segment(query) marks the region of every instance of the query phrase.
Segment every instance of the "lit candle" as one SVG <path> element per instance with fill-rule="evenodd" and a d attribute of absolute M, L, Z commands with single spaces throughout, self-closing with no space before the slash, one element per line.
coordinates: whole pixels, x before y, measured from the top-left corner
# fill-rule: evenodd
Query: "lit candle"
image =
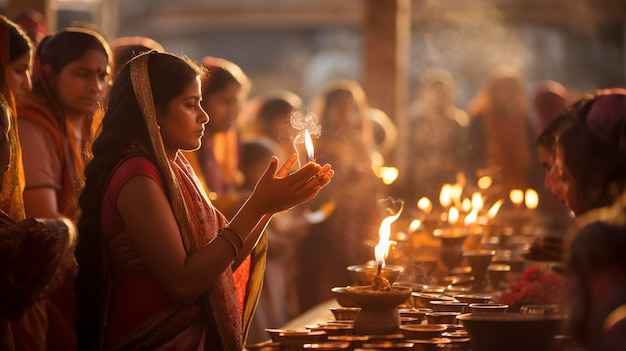
<path fill-rule="evenodd" d="M 522 190 L 518 189 L 513 189 L 512 191 L 511 189 L 509 196 L 511 201 L 515 206 L 518 209 L 524 200 L 524 193 Z"/>
<path fill-rule="evenodd" d="M 495 218 L 495 217 L 499 211 L 503 203 L 503 202 L 502 198 L 494 203 L 488 211 L 487 215 L 489 219 L 491 219 Z"/>
<path fill-rule="evenodd" d="M 305 145 L 308 157 L 309 162 L 313 161 L 314 159 L 314 149 L 313 144 L 310 133 L 309 133 L 308 129 L 305 129 Z"/>
<path fill-rule="evenodd" d="M 525 195 L 525 204 L 528 209 L 534 210 L 538 205 L 539 200 L 538 195 L 538 194 L 534 189 L 530 188 L 526 190 Z"/>
<path fill-rule="evenodd" d="M 472 208 L 472 206 L 471 202 L 469 198 L 464 198 L 462 202 L 461 207 L 462 211 L 465 213 L 469 212 Z"/>
<path fill-rule="evenodd" d="M 492 178 L 488 176 L 483 176 L 478 179 L 477 184 L 479 188 L 484 190 L 489 188 L 492 184 Z"/>
<path fill-rule="evenodd" d="M 458 210 L 456 207 L 452 206 L 453 207 L 450 207 L 448 214 L 448 222 L 451 226 L 455 226 L 458 223 L 459 219 L 459 215 L 460 215 Z"/>
<path fill-rule="evenodd" d="M 388 254 L 391 243 L 390 238 L 391 228 L 391 224 L 398 219 L 402 211 L 402 206 L 399 211 L 395 215 L 389 216 L 383 219 L 380 226 L 379 231 L 379 241 L 375 248 L 375 256 L 377 264 L 378 270 L 378 274 L 380 274 L 381 270 L 385 265 L 385 260 Z"/>
<path fill-rule="evenodd" d="M 429 198 L 425 197 L 423 197 L 419 199 L 417 203 L 417 207 L 421 210 L 426 214 L 428 214 L 431 212 L 432 208 L 432 204 Z"/>
<path fill-rule="evenodd" d="M 471 210 L 471 211 L 466 217 L 465 215 L 464 222 L 465 226 L 469 226 L 476 223 L 477 222 L 478 214 L 478 210 L 475 208 Z"/>
<path fill-rule="evenodd" d="M 422 224 L 420 220 L 416 219 L 413 219 L 409 225 L 409 233 L 412 233 L 416 231 L 420 228 L 421 224 Z"/>
<path fill-rule="evenodd" d="M 389 185 L 393 183 L 397 178 L 399 174 L 398 169 L 394 167 L 381 167 L 380 172 L 380 176 L 382 179 L 384 184 Z"/>
<path fill-rule="evenodd" d="M 452 185 L 448 184 L 444 184 L 441 188 L 439 199 L 441 205 L 445 208 L 449 207 L 452 202 L 451 193 L 451 189 Z"/>
<path fill-rule="evenodd" d="M 479 211 L 483 209 L 484 203 L 483 199 L 480 193 L 476 192 L 472 194 L 471 200 L 472 208 L 477 210 Z"/>

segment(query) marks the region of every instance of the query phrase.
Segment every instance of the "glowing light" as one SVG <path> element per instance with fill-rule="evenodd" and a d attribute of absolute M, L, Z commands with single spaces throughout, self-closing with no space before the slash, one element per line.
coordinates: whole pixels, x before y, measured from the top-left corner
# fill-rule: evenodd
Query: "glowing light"
<path fill-rule="evenodd" d="M 314 160 L 314 148 L 310 133 L 309 133 L 308 129 L 305 129 L 305 134 L 304 132 L 305 138 L 305 145 L 307 152 L 309 162 Z"/>
<path fill-rule="evenodd" d="M 451 193 L 452 185 L 450 184 L 444 184 L 441 189 L 439 199 L 440 204 L 445 208 L 449 207 L 450 206 L 452 202 Z"/>
<path fill-rule="evenodd" d="M 384 184 L 389 185 L 393 183 L 398 178 L 399 172 L 397 168 L 393 167 L 381 167 L 380 172 L 380 176 L 382 179 Z"/>
<path fill-rule="evenodd" d="M 478 210 L 475 208 L 471 210 L 471 212 L 467 215 L 465 216 L 464 220 L 464 224 L 467 226 L 471 224 L 473 224 L 477 222 L 478 214 Z"/>
<path fill-rule="evenodd" d="M 472 194 L 471 200 L 472 208 L 481 211 L 484 206 L 484 202 L 482 197 L 480 193 L 476 192 Z"/>
<path fill-rule="evenodd" d="M 448 215 L 448 221 L 451 225 L 455 225 L 458 221 L 460 216 L 458 209 L 455 207 L 453 206 L 449 208 Z"/>
<path fill-rule="evenodd" d="M 488 211 L 487 215 L 489 219 L 493 219 L 496 216 L 500 209 L 503 203 L 503 200 L 501 199 L 497 201 L 496 201 Z"/>
<path fill-rule="evenodd" d="M 522 190 L 518 189 L 514 189 L 510 191 L 509 197 L 512 203 L 517 207 L 519 207 L 524 200 L 524 193 Z"/>
<path fill-rule="evenodd" d="M 462 211 L 465 213 L 469 212 L 472 208 L 472 206 L 471 202 L 469 198 L 464 198 L 466 199 L 463 199 L 461 206 Z"/>
<path fill-rule="evenodd" d="M 421 210 L 426 214 L 430 213 L 432 209 L 432 203 L 429 198 L 425 197 L 423 197 L 419 199 L 417 203 L 417 207 Z"/>
<path fill-rule="evenodd" d="M 477 184 L 479 188 L 484 190 L 489 188 L 492 184 L 492 178 L 488 176 L 483 176 L 478 179 Z"/>
<path fill-rule="evenodd" d="M 422 223 L 420 220 L 416 219 L 414 219 L 409 225 L 409 232 L 412 233 L 419 229 Z"/>
<path fill-rule="evenodd" d="M 527 208 L 531 209 L 535 209 L 538 205 L 539 201 L 538 194 L 534 189 L 531 188 L 526 190 L 525 195 L 525 204 Z"/>
<path fill-rule="evenodd" d="M 375 247 L 375 255 L 378 267 L 385 268 L 385 260 L 389 252 L 389 249 L 392 242 L 390 240 L 391 224 L 398 219 L 402 211 L 402 206 L 399 211 L 395 215 L 389 216 L 383 219 L 380 226 L 379 231 L 379 243 Z"/>

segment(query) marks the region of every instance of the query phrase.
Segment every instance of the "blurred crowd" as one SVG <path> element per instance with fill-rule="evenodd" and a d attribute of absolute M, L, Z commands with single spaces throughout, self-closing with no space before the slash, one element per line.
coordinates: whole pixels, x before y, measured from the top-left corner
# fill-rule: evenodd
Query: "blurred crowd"
<path fill-rule="evenodd" d="M 387 215 L 378 202 L 391 194 L 413 207 L 422 196 L 436 199 L 443 184 L 457 182 L 460 177 L 473 184 L 482 176 L 491 176 L 496 197 L 506 198 L 511 189 L 538 189 L 541 201 L 538 211 L 562 229 L 562 237 L 536 241 L 530 250 L 537 257 L 564 261 L 572 291 L 572 329 L 593 350 L 624 349 L 626 261 L 620 253 L 626 250 L 623 193 L 626 177 L 626 89 L 600 90 L 581 97 L 557 82 L 547 80 L 529 90 L 521 72 L 510 66 L 494 67 L 467 106 L 455 106 L 455 78 L 442 67 L 423 72 L 406 117 L 406 131 L 399 133 L 391 117 L 369 105 L 367 95 L 358 81 L 339 79 L 327 82 L 310 103 L 288 90 L 273 90 L 249 97 L 252 82 L 235 62 L 207 55 L 199 64 L 209 73 L 201 85 L 202 107 L 209 117 L 200 148 L 184 153 L 212 204 L 230 220 L 251 194 L 273 155 L 282 160 L 297 152 L 299 162 L 293 165 L 293 172 L 311 160 L 332 165 L 336 173 L 331 183 L 314 199 L 289 211 L 276 214 L 265 230 L 268 239 L 263 287 L 247 340 L 248 344 L 268 339 L 265 328 L 281 326 L 308 309 L 333 297 L 331 288 L 352 283 L 345 267 L 372 261 L 380 222 Z M 78 200 L 84 184 L 84 172 L 116 76 L 131 57 L 148 51 L 167 52 L 158 42 L 143 36 L 106 39 L 87 23 L 49 33 L 40 15 L 30 12 L 12 18 L 0 17 L 0 79 L 3 118 L 0 144 L 11 155 L 0 159 L 3 174 L 0 204 L 0 292 L 0 350 L 76 350 L 76 294 L 73 287 L 79 268 L 73 255 L 80 212 Z M 407 169 L 401 169 L 396 184 L 387 185 L 377 171 L 401 141 L 407 145 Z M 314 155 L 310 158 L 305 147 L 305 131 L 313 136 Z M 16 37 L 25 33 L 29 39 L 20 43 Z M 397 140 L 399 134 L 407 135 L 404 141 Z"/>

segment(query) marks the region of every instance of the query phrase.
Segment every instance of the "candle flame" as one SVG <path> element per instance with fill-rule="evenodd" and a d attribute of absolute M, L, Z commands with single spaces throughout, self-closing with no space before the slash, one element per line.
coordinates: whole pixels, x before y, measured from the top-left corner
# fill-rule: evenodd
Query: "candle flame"
<path fill-rule="evenodd" d="M 451 186 L 450 196 L 453 201 L 454 205 L 458 207 L 461 207 L 461 198 L 463 190 L 463 186 L 462 185 L 457 183 Z"/>
<path fill-rule="evenodd" d="M 384 184 L 389 185 L 393 183 L 397 178 L 399 174 L 399 172 L 397 168 L 393 167 L 381 167 L 380 173 L 380 177 L 382 178 Z"/>
<path fill-rule="evenodd" d="M 472 209 L 472 205 L 470 199 L 468 198 L 464 198 L 461 205 L 461 209 L 466 213 L 470 211 Z"/>
<path fill-rule="evenodd" d="M 527 208 L 531 209 L 535 209 L 538 205 L 539 200 L 538 195 L 538 193 L 533 189 L 531 188 L 526 190 L 525 197 L 525 204 Z"/>
<path fill-rule="evenodd" d="M 391 243 L 390 239 L 391 229 L 391 224 L 398 219 L 402 211 L 402 206 L 399 211 L 395 215 L 389 216 L 383 219 L 380 226 L 379 231 L 379 243 L 375 247 L 375 255 L 377 263 L 379 267 L 384 268 L 385 266 L 385 258 L 387 257 Z"/>
<path fill-rule="evenodd" d="M 473 209 L 477 209 L 478 211 L 482 210 L 484 206 L 484 202 L 482 197 L 480 193 L 476 192 L 472 194 L 471 202 L 472 206 Z"/>
<path fill-rule="evenodd" d="M 409 232 L 411 233 L 416 231 L 421 225 L 422 224 L 420 220 L 416 219 L 415 219 L 410 223 L 409 228 Z"/>
<path fill-rule="evenodd" d="M 417 207 L 421 210 L 426 214 L 430 213 L 432 209 L 432 204 L 429 198 L 425 197 L 423 197 L 419 199 L 417 203 Z"/>
<path fill-rule="evenodd" d="M 511 202 L 517 206 L 519 206 L 524 200 L 524 193 L 522 190 L 518 189 L 515 189 L 511 190 L 509 195 Z"/>
<path fill-rule="evenodd" d="M 441 205 L 445 208 L 449 207 L 452 201 L 451 195 L 451 191 L 452 185 L 450 184 L 444 184 L 441 188 L 439 199 Z"/>
<path fill-rule="evenodd" d="M 467 226 L 471 224 L 473 224 L 477 222 L 478 214 L 478 209 L 475 208 L 471 210 L 471 212 L 467 215 L 465 216 L 464 220 L 464 224 Z"/>
<path fill-rule="evenodd" d="M 313 161 L 314 159 L 314 149 L 313 144 L 310 133 L 306 128 L 304 133 L 305 137 L 305 145 L 309 161 Z"/>
<path fill-rule="evenodd" d="M 479 188 L 484 190 L 488 188 L 492 185 L 492 178 L 488 176 L 483 176 L 478 179 L 477 184 Z"/>
<path fill-rule="evenodd" d="M 503 203 L 503 200 L 501 199 L 497 201 L 496 201 L 488 211 L 487 215 L 489 219 L 493 219 L 496 216 L 500 209 Z"/>
<path fill-rule="evenodd" d="M 459 212 L 457 208 L 453 206 L 451 207 L 450 208 L 448 214 L 448 220 L 449 224 L 454 225 L 458 222 L 459 218 Z"/>

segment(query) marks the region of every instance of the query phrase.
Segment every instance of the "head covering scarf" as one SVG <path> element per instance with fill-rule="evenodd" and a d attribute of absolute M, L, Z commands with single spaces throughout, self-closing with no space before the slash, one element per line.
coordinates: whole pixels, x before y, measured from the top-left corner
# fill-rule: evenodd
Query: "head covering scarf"
<path fill-rule="evenodd" d="M 5 69 L 9 63 L 10 47 L 8 18 L 0 15 L 0 92 L 5 98 L 10 108 L 9 115 L 10 126 L 9 133 L 9 139 L 11 146 L 11 153 L 9 167 L 2 180 L 2 187 L 0 195 L 0 209 L 6 213 L 14 220 L 18 221 L 25 218 L 23 198 L 23 193 L 25 181 L 22 160 L 22 153 L 18 136 L 16 108 L 14 98 L 6 82 Z"/>
<path fill-rule="evenodd" d="M 600 90 L 597 94 L 595 100 L 586 118 L 585 122 L 587 127 L 593 136 L 598 140 L 609 145 L 616 145 L 621 152 L 626 151 L 626 89 L 619 88 Z"/>
<path fill-rule="evenodd" d="M 148 63 L 151 53 L 139 55 L 130 62 L 131 80 L 135 94 L 150 135 L 151 146 L 156 156 L 157 166 L 164 178 L 164 183 L 173 212 L 179 226 L 183 243 L 187 253 L 191 254 L 205 244 L 207 239 L 212 240 L 217 234 L 219 226 L 227 225 L 225 219 L 211 206 L 198 183 L 193 179 L 181 179 L 190 175 L 191 171 L 188 163 L 180 163 L 184 157 L 179 153 L 175 160 L 170 160 L 166 154 L 156 118 L 156 114 L 149 76 Z M 247 322 L 253 311 L 245 310 L 243 324 L 237 301 L 233 276 L 231 269 L 226 269 L 203 297 L 203 305 L 208 305 L 218 330 L 222 345 L 225 350 L 241 350 L 245 333 L 247 329 Z M 214 227 L 208 228 L 206 222 L 199 218 L 198 211 L 210 211 L 218 216 L 219 223 L 212 223 Z"/>

